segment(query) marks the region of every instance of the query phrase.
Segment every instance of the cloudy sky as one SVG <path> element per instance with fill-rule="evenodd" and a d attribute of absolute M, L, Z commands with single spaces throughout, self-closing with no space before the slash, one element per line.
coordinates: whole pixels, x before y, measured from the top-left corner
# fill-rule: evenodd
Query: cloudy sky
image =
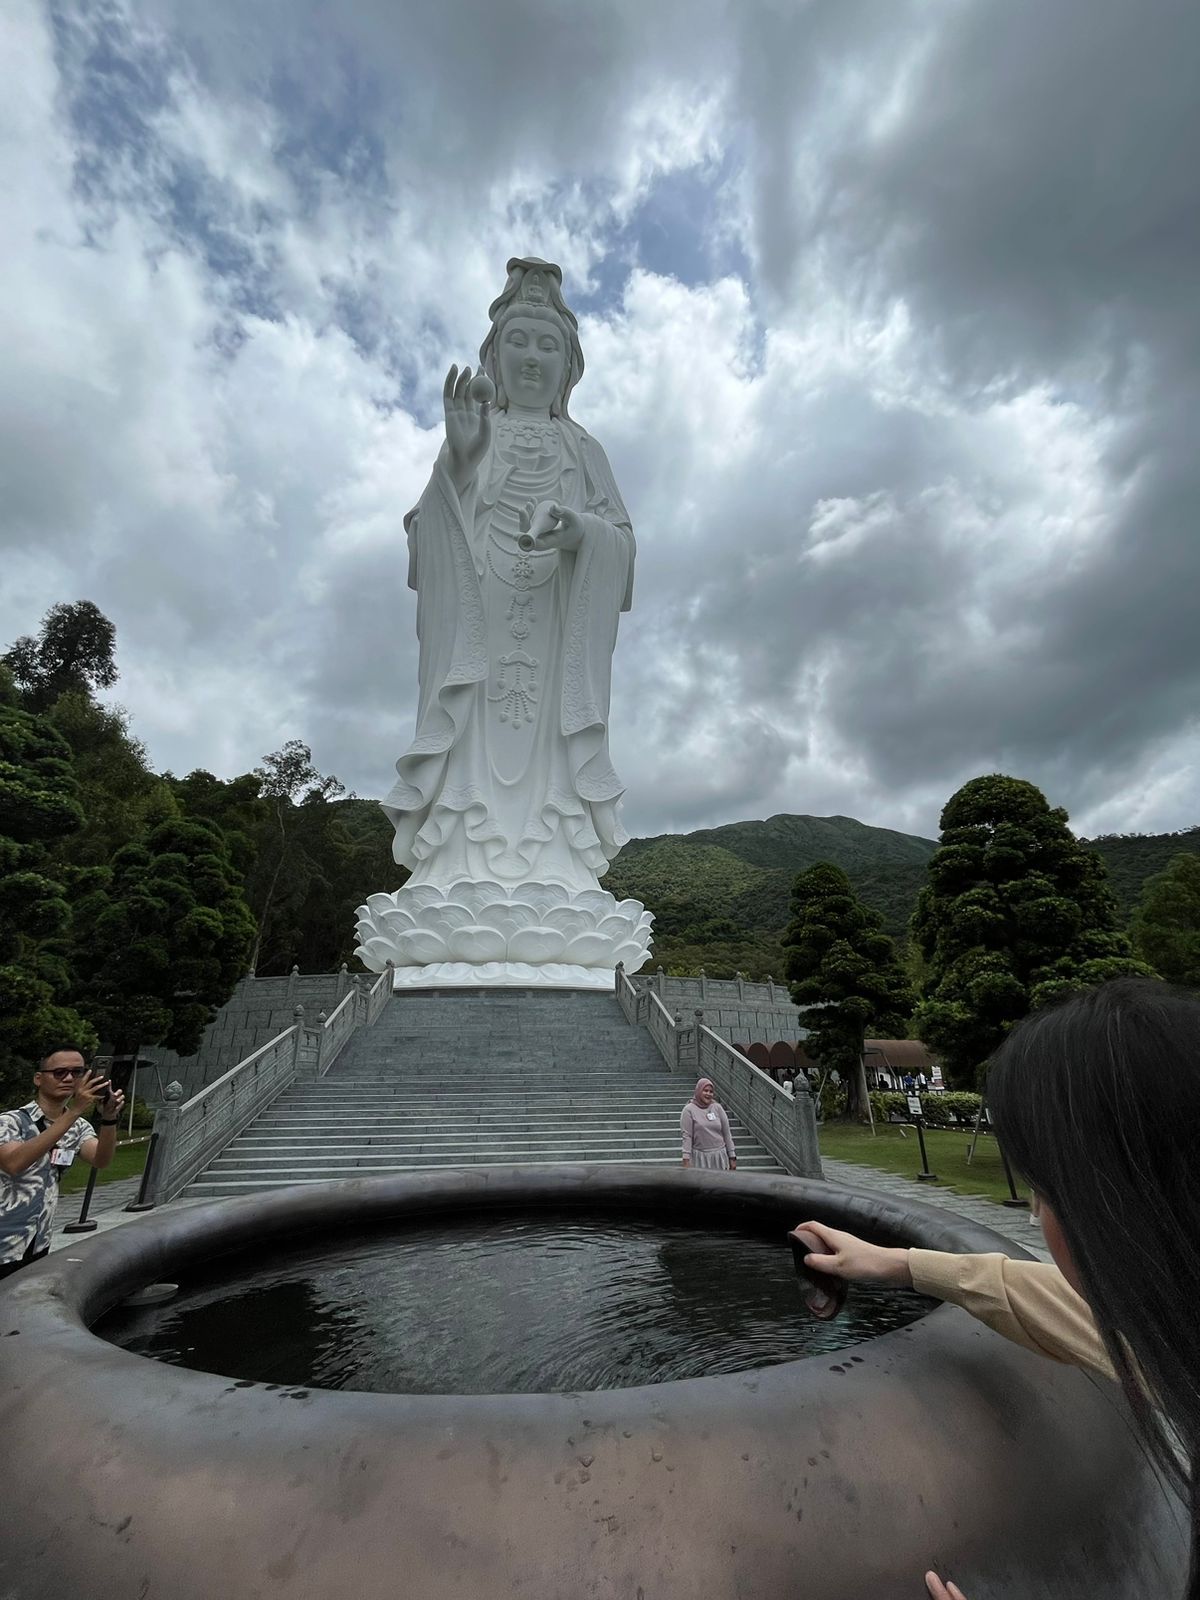
<path fill-rule="evenodd" d="M 1161 830 L 1200 823 L 1200 303 L 1199 8 L 1188 0 L 405 0 L 3 0 L 0 115 L 0 647 L 61 600 L 93 599 L 117 626 L 121 701 L 158 767 L 236 774 L 292 736 L 361 795 L 383 794 L 413 725 L 416 655 L 401 517 L 420 493 L 439 442 L 440 382 L 450 360 L 473 362 L 511 253 L 560 261 L 589 364 L 571 409 L 606 447 L 640 538 L 634 612 L 623 621 L 614 680 L 613 745 L 634 833 L 687 829 L 785 811 L 832 813 L 931 834 L 944 799 L 968 776 L 999 769 L 1038 781 L 1083 831 Z"/>

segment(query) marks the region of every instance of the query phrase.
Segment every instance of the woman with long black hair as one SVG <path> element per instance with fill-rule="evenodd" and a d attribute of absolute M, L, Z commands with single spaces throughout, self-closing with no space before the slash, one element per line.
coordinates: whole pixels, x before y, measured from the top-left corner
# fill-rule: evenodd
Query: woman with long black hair
<path fill-rule="evenodd" d="M 1151 980 L 1121 978 L 1027 1018 L 1015 1027 L 992 1061 L 988 1079 L 988 1106 L 1001 1144 L 1031 1186 L 1054 1267 L 1005 1258 L 887 1249 L 811 1221 L 800 1225 L 820 1238 L 826 1252 L 809 1256 L 806 1265 L 849 1280 L 909 1284 L 967 1309 L 1010 1338 L 1044 1354 L 1115 1376 L 1125 1392 L 1137 1430 L 1169 1481 L 1177 1484 L 1191 1513 L 1192 1569 L 1182 1600 L 1200 1600 L 1200 999 Z M 926 1581 L 933 1600 L 963 1600 L 960 1591 L 931 1572 Z"/>

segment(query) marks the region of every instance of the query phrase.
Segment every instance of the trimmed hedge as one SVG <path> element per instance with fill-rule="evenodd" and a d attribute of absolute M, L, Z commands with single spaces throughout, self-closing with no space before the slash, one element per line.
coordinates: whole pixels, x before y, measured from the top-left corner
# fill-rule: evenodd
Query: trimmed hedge
<path fill-rule="evenodd" d="M 922 1096 L 926 1125 L 934 1127 L 974 1126 L 981 1104 L 981 1095 L 968 1092 L 927 1092 Z M 891 1091 L 872 1091 L 869 1097 L 877 1120 L 886 1122 L 893 1111 L 908 1116 L 907 1096 L 903 1093 Z"/>

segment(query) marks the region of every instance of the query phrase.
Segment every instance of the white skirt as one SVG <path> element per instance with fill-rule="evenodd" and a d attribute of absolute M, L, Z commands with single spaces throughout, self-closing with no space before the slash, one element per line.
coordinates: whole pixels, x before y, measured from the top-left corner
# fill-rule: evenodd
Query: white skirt
<path fill-rule="evenodd" d="M 729 1160 L 727 1152 L 724 1148 L 714 1150 L 704 1151 L 693 1151 L 691 1163 L 694 1168 L 708 1170 L 729 1170 Z"/>

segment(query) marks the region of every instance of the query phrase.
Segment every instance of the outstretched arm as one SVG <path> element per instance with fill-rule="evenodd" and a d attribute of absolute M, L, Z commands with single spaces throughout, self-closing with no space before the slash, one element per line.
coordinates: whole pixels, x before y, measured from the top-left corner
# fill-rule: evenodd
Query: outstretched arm
<path fill-rule="evenodd" d="M 824 1244 L 824 1253 L 809 1254 L 806 1266 L 852 1281 L 910 1287 L 960 1307 L 1016 1344 L 1051 1359 L 1091 1370 L 1113 1380 L 1115 1375 L 1089 1307 L 1054 1266 L 1045 1263 L 1015 1260 L 999 1254 L 963 1254 L 879 1246 L 814 1221 L 800 1225 Z"/>

